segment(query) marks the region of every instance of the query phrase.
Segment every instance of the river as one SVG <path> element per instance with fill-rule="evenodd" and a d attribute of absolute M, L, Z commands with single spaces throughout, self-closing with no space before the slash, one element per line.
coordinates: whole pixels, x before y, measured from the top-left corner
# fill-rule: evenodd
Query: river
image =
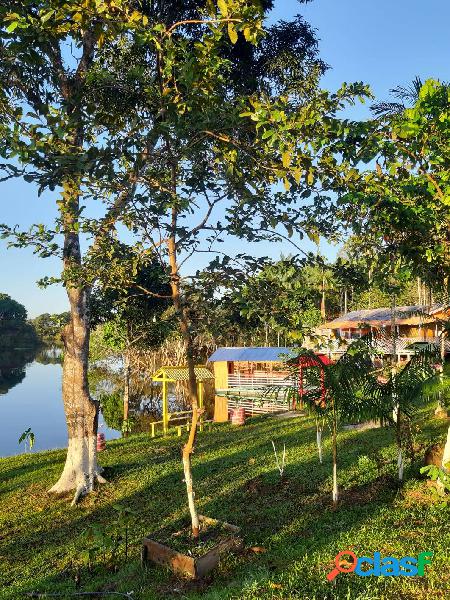
<path fill-rule="evenodd" d="M 30 428 L 36 438 L 31 452 L 56 448 L 63 448 L 67 446 L 67 433 L 61 393 L 62 368 L 58 358 L 58 351 L 52 349 L 36 351 L 23 349 L 0 350 L 0 457 L 8 456 L 25 452 L 25 443 L 19 444 L 18 439 L 24 431 Z M 107 427 L 101 414 L 99 424 L 99 431 L 105 433 L 106 440 L 120 437 L 120 432 Z"/>

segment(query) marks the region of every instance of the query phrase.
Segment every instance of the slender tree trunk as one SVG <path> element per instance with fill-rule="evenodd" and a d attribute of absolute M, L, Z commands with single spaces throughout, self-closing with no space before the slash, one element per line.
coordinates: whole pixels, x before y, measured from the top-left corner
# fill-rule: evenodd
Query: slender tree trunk
<path fill-rule="evenodd" d="M 401 413 L 399 408 L 397 404 L 396 419 L 396 434 L 398 450 L 398 457 L 397 461 L 398 469 L 398 479 L 401 484 L 403 482 L 404 462 L 401 426 Z"/>
<path fill-rule="evenodd" d="M 348 310 L 348 295 L 347 286 L 345 286 L 344 291 L 344 314 L 347 314 Z"/>
<path fill-rule="evenodd" d="M 318 418 L 316 418 L 316 438 L 318 451 L 319 461 L 321 465 L 323 463 L 322 442 L 322 430 L 323 432 L 322 424 L 320 423 Z"/>
<path fill-rule="evenodd" d="M 197 426 L 199 417 L 197 384 L 195 372 L 194 352 L 192 339 L 189 327 L 189 322 L 186 310 L 182 302 L 180 291 L 180 278 L 178 265 L 175 234 L 176 226 L 176 212 L 173 208 L 172 215 L 172 229 L 173 233 L 168 241 L 168 249 L 171 279 L 171 287 L 173 303 L 179 317 L 181 333 L 186 344 L 186 357 L 189 376 L 189 393 L 192 411 L 192 421 L 188 441 L 184 446 L 182 452 L 182 459 L 190 513 L 192 526 L 192 535 L 195 540 L 199 537 L 199 520 L 195 502 L 195 493 L 193 487 L 192 467 L 191 459 L 194 448 L 197 430 Z"/>
<path fill-rule="evenodd" d="M 435 410 L 435 415 L 440 416 L 447 416 L 447 410 L 441 401 L 442 392 L 444 383 L 444 377 L 445 355 L 445 331 L 443 325 L 441 329 L 440 342 L 440 355 L 442 366 L 441 364 L 439 377 L 440 381 L 438 396 L 437 406 Z"/>
<path fill-rule="evenodd" d="M 396 425 L 396 435 L 398 451 L 398 457 L 397 461 L 398 467 L 398 478 L 401 483 L 403 479 L 404 459 L 402 446 L 401 429 L 401 414 L 396 391 L 397 361 L 397 342 L 396 319 L 396 298 L 395 294 L 392 294 L 391 303 L 391 337 L 392 345 L 391 368 L 392 395 L 393 413 L 393 418 Z"/>
<path fill-rule="evenodd" d="M 321 302 L 320 310 L 321 314 L 321 317 L 324 322 L 326 321 L 326 291 L 325 276 L 323 272 L 322 279 Z"/>
<path fill-rule="evenodd" d="M 88 383 L 89 327 L 89 308 L 90 290 L 86 287 L 74 287 L 72 277 L 65 283 L 70 306 L 70 320 L 63 332 L 64 352 L 62 393 L 68 432 L 68 447 L 66 461 L 61 477 L 49 491 L 59 493 L 75 490 L 74 503 L 83 495 L 92 490 L 95 480 L 104 482 L 97 465 L 96 444 L 98 423 L 99 405 L 90 397 Z M 76 227 L 79 204 L 79 189 L 76 182 L 71 181 L 64 184 L 62 214 L 65 233 L 63 256 L 63 266 L 65 274 L 81 266 L 81 256 L 79 238 Z"/>
<path fill-rule="evenodd" d="M 124 384 L 123 407 L 123 421 L 125 426 L 123 432 L 125 438 L 128 434 L 128 430 L 127 423 L 129 416 L 129 410 L 130 388 L 130 362 L 129 353 L 127 348 L 124 353 L 123 357 L 124 373 Z"/>
<path fill-rule="evenodd" d="M 335 405 L 333 399 L 332 420 L 333 418 L 332 429 L 332 447 L 333 469 L 333 484 L 332 495 L 333 505 L 336 506 L 338 502 L 338 494 L 337 471 L 337 418 Z"/>

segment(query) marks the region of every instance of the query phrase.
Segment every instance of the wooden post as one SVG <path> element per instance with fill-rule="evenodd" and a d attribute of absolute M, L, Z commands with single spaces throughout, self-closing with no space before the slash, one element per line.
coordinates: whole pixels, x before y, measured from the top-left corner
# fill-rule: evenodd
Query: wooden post
<path fill-rule="evenodd" d="M 155 424 L 153 421 L 151 424 L 151 435 L 153 439 L 155 436 Z"/>
<path fill-rule="evenodd" d="M 198 393 L 199 409 L 202 410 L 203 408 L 203 385 L 202 381 L 198 381 Z M 203 414 L 200 415 L 200 420 L 199 427 L 200 431 L 203 431 Z"/>
<path fill-rule="evenodd" d="M 304 394 L 303 385 L 303 370 L 302 359 L 300 356 L 299 363 L 299 406 L 302 411 L 303 407 L 303 392 Z M 294 400 L 292 408 L 294 410 L 296 410 L 297 406 L 296 400 L 294 396 Z"/>
<path fill-rule="evenodd" d="M 167 385 L 167 381 L 165 376 L 164 374 L 163 383 L 163 431 L 164 435 L 166 435 L 168 431 L 168 404 Z"/>

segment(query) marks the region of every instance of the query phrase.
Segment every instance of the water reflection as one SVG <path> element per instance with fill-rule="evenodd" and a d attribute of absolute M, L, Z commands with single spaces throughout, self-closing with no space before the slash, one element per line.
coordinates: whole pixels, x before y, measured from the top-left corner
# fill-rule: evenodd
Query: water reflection
<path fill-rule="evenodd" d="M 110 361 L 104 360 L 91 367 L 89 375 L 89 382 L 91 394 L 99 401 L 106 425 L 111 428 L 122 431 L 124 410 L 124 381 L 122 365 L 116 358 Z M 130 388 L 128 418 L 126 428 L 129 433 L 151 432 L 150 423 L 162 420 L 162 388 L 160 382 L 152 382 L 151 373 L 138 371 L 133 373 L 130 379 Z M 168 402 L 169 412 L 183 411 L 189 408 L 187 381 L 169 384 Z"/>
<path fill-rule="evenodd" d="M 37 350 L 16 349 L 0 352 L 0 456 L 7 456 L 24 452 L 24 446 L 17 443 L 21 433 L 30 427 L 35 435 L 34 451 L 67 447 L 67 431 L 61 392 L 62 369 L 61 364 L 61 351 L 57 349 L 42 348 Z M 120 437 L 120 433 L 107 427 L 101 414 L 99 421 L 100 431 L 105 433 L 107 439 Z"/>
<path fill-rule="evenodd" d="M 34 360 L 36 350 L 32 349 L 0 349 L 0 394 L 6 394 L 14 387 L 24 380 L 26 373 L 26 366 Z"/>
<path fill-rule="evenodd" d="M 18 445 L 18 437 L 30 427 L 35 435 L 35 445 L 32 451 L 66 447 L 67 443 L 67 432 L 61 392 L 62 362 L 61 348 L 41 348 L 36 350 L 18 349 L 0 352 L 0 456 L 6 456 L 23 452 L 25 447 Z M 90 389 L 93 397 L 100 400 L 102 410 L 99 420 L 99 430 L 105 434 L 107 440 L 120 437 L 123 420 L 123 378 L 121 365 L 107 361 L 94 367 L 89 374 Z M 150 373 L 139 373 L 132 376 L 129 409 L 129 425 L 132 433 L 143 432 L 150 432 L 150 423 L 162 420 L 161 386 L 152 382 Z M 171 386 L 169 394 L 169 412 L 175 412 L 188 409 L 186 389 L 177 384 Z"/>

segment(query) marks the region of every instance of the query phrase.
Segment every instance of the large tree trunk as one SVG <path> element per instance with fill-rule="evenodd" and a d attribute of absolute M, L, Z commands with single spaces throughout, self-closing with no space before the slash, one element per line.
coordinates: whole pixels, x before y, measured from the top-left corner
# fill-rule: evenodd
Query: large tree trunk
<path fill-rule="evenodd" d="M 64 352 L 62 391 L 68 433 L 68 448 L 65 466 L 60 479 L 49 491 L 60 493 L 75 490 L 74 503 L 83 495 L 92 490 L 96 479 L 103 482 L 97 465 L 96 444 L 98 421 L 98 404 L 90 398 L 88 386 L 88 362 L 89 340 L 88 305 L 89 292 L 85 289 L 68 288 L 68 293 L 71 310 L 71 320 L 63 332 Z"/>
<path fill-rule="evenodd" d="M 69 277 L 70 271 L 81 267 L 81 256 L 79 238 L 76 226 L 79 203 L 79 191 L 76 182 L 71 181 L 64 184 L 62 213 L 65 229 L 63 262 L 64 274 L 68 277 L 65 284 L 70 305 L 70 320 L 63 332 L 64 351 L 62 393 L 68 432 L 68 445 L 66 461 L 61 477 L 55 485 L 51 488 L 49 492 L 63 493 L 75 489 L 74 504 L 83 495 L 92 490 L 96 479 L 103 482 L 97 466 L 96 445 L 99 405 L 90 398 L 88 384 L 89 326 L 89 306 L 90 290 L 87 286 L 75 287 L 74 276 Z"/>

